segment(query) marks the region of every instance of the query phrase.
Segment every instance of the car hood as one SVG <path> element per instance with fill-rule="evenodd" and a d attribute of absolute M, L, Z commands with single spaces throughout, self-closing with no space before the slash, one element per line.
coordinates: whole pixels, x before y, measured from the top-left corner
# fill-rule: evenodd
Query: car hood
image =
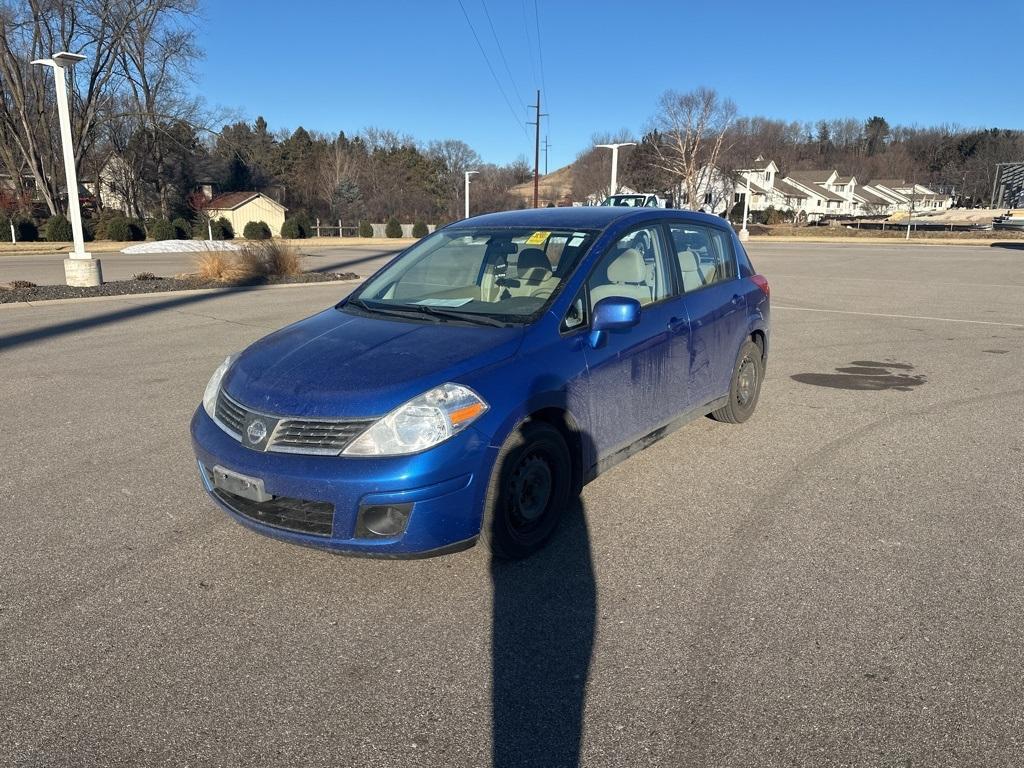
<path fill-rule="evenodd" d="M 233 364 L 223 383 L 226 392 L 247 407 L 276 415 L 311 418 L 363 418 L 381 416 L 402 403 L 439 384 L 512 356 L 520 345 L 524 329 L 472 326 L 456 323 L 426 323 L 352 314 L 332 308 L 275 332 L 248 347 Z"/>

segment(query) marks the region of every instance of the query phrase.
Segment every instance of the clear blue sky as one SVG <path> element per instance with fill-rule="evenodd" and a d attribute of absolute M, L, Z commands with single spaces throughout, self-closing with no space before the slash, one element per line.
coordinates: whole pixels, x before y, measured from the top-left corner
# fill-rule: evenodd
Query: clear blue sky
<path fill-rule="evenodd" d="M 480 0 L 461 0 L 512 107 L 508 107 L 477 45 L 458 0 L 398 1 L 206 0 L 197 26 L 206 58 L 197 64 L 197 88 L 211 104 L 236 109 L 248 120 L 264 114 L 272 129 L 297 127 L 352 134 L 367 126 L 394 129 L 423 141 L 460 137 L 491 162 L 507 162 L 522 154 L 532 160 L 531 111 L 526 108 L 543 82 L 551 170 L 570 162 L 595 132 L 643 131 L 663 90 L 710 86 L 734 100 L 742 114 L 801 121 L 880 114 L 892 124 L 953 124 L 1024 129 L 1024 86 L 1020 66 L 1024 29 L 1024 2 L 928 0 L 894 3 L 869 0 L 768 3 L 733 0 L 722 2 L 567 0 L 537 0 L 543 70 L 538 52 L 533 0 L 484 0 L 501 44 L 496 43 Z"/>

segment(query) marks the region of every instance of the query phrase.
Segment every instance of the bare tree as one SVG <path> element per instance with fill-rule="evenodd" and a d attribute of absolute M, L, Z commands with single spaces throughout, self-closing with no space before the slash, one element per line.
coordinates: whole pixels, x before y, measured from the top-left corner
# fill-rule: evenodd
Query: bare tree
<path fill-rule="evenodd" d="M 654 127 L 663 138 L 656 147 L 655 164 L 673 177 L 691 206 L 699 206 L 702 192 L 711 182 L 730 126 L 737 116 L 736 105 L 730 100 L 720 98 L 716 91 L 704 87 L 682 94 L 671 90 L 662 95 L 658 112 L 654 118 Z"/>
<path fill-rule="evenodd" d="M 610 194 L 611 153 L 608 149 L 595 147 L 599 144 L 611 144 L 637 141 L 625 128 L 613 133 L 593 134 L 588 147 L 579 153 L 572 167 L 572 192 L 574 199 L 581 200 L 591 199 L 602 200 Z M 619 149 L 619 173 L 629 166 L 633 146 L 626 146 Z"/>
<path fill-rule="evenodd" d="M 482 161 L 477 152 L 464 142 L 456 139 L 431 142 L 427 148 L 427 155 L 439 163 L 441 171 L 440 182 L 444 195 L 448 200 L 447 215 L 453 221 L 459 217 L 461 207 L 464 203 L 464 173 L 469 170 L 478 170 Z"/>
<path fill-rule="evenodd" d="M 54 113 L 53 78 L 49 72 L 30 64 L 33 59 L 48 58 L 57 51 L 84 52 L 89 61 L 73 70 L 71 79 L 72 131 L 75 138 L 74 157 L 78 167 L 96 138 L 96 126 L 117 71 L 116 51 L 131 20 L 122 7 L 131 5 L 121 0 L 29 0 L 25 2 L 3 2 L 0 6 L 0 134 L 5 148 L 0 154 L 0 159 L 20 190 L 22 173 L 28 172 L 35 179 L 35 186 L 52 214 L 62 209 L 60 186 L 62 162 L 57 121 L 51 118 Z"/>
<path fill-rule="evenodd" d="M 198 10 L 198 0 L 121 0 L 122 10 L 131 20 L 117 46 L 119 72 L 125 85 L 122 104 L 128 109 L 119 116 L 133 126 L 136 148 L 130 166 L 144 179 L 163 218 L 171 215 L 172 199 L 183 199 L 191 180 L 183 178 L 182 169 L 174 159 L 186 154 L 197 130 L 207 130 L 200 101 L 186 93 L 185 84 L 191 77 L 191 65 L 200 55 L 194 43 L 194 17 Z"/>

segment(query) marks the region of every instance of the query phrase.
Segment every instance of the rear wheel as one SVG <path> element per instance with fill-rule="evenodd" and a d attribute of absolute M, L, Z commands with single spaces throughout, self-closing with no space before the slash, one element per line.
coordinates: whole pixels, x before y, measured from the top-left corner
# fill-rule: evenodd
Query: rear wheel
<path fill-rule="evenodd" d="M 725 406 L 712 412 L 712 418 L 727 423 L 743 423 L 753 414 L 757 404 L 764 372 L 764 363 L 760 347 L 749 339 L 741 346 L 734 369 L 730 384 L 729 401 Z"/>
<path fill-rule="evenodd" d="M 506 441 L 498 455 L 490 480 L 485 504 L 482 535 L 495 557 L 507 559 L 523 558 L 541 548 L 554 530 L 563 511 L 569 505 L 572 480 L 572 467 L 565 441 L 557 429 L 543 422 L 528 422 L 515 431 Z"/>

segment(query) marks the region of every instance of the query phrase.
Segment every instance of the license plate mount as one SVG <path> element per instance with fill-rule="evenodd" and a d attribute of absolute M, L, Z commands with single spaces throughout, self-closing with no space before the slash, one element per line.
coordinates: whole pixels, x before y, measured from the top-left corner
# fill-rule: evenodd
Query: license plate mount
<path fill-rule="evenodd" d="M 262 479 L 247 476 L 227 469 L 218 465 L 211 469 L 213 487 L 258 503 L 269 501 L 273 499 L 273 495 L 266 492 Z"/>

